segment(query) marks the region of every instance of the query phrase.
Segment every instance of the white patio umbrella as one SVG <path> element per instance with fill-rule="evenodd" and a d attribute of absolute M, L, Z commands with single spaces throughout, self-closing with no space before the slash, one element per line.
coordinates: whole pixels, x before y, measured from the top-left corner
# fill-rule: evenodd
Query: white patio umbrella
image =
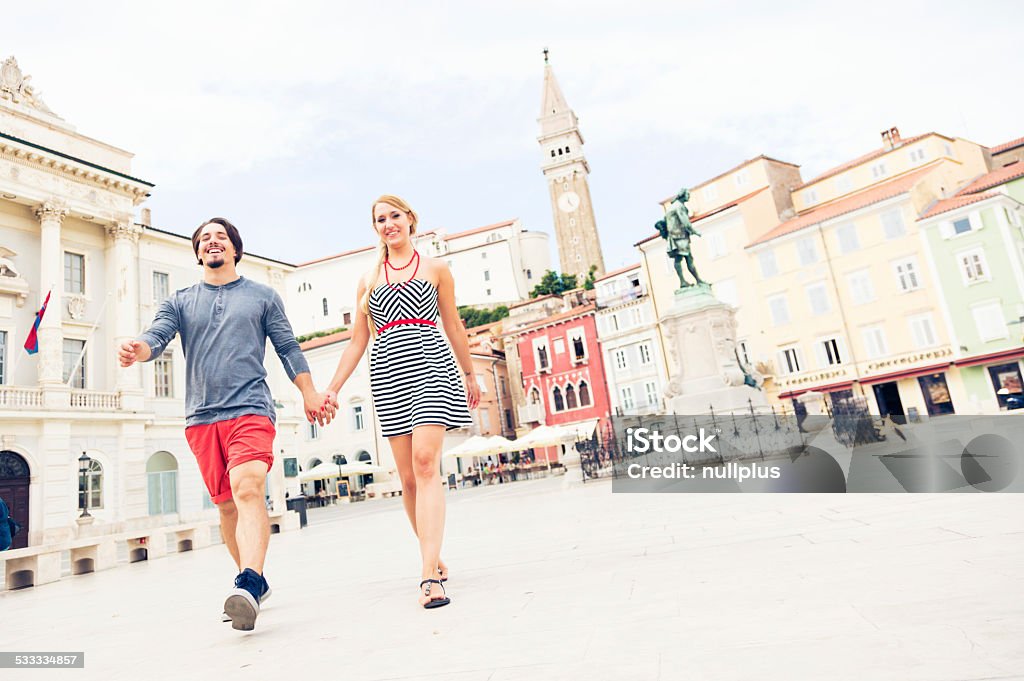
<path fill-rule="evenodd" d="M 332 462 L 322 462 L 311 469 L 302 473 L 299 478 L 300 482 L 307 482 L 332 478 L 339 477 L 339 465 Z"/>
<path fill-rule="evenodd" d="M 482 455 L 480 453 L 488 444 L 488 439 L 481 436 L 473 436 L 464 442 L 450 449 L 443 454 L 444 457 L 464 457 L 469 458 Z"/>
<path fill-rule="evenodd" d="M 571 436 L 559 428 L 547 425 L 543 425 L 534 429 L 525 435 L 515 440 L 513 444 L 516 449 L 525 449 L 558 445 L 564 442 Z"/>
<path fill-rule="evenodd" d="M 374 465 L 364 461 L 348 463 L 336 467 L 340 476 L 345 477 L 352 475 L 362 475 L 386 472 L 386 469 L 380 466 Z"/>
<path fill-rule="evenodd" d="M 486 439 L 486 447 L 480 453 L 481 456 L 486 455 L 506 453 L 517 450 L 515 445 L 511 440 L 499 435 L 495 435 Z"/>

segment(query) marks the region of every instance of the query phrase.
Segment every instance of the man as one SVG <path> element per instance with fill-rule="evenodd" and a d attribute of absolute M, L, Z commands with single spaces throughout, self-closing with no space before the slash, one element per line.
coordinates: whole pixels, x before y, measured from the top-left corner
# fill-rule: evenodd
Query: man
<path fill-rule="evenodd" d="M 683 260 L 697 285 L 705 283 L 698 274 L 692 257 L 690 239 L 691 235 L 696 236 L 701 236 L 693 226 L 685 203 L 691 198 L 688 189 L 683 187 L 666 210 L 665 218 L 656 222 L 655 226 L 661 237 L 666 240 L 666 251 L 669 258 L 673 260 L 675 270 L 679 279 L 681 289 L 687 288 L 692 285 L 684 278 L 682 267 Z"/>
<path fill-rule="evenodd" d="M 335 413 L 333 404 L 314 388 L 307 363 L 294 336 L 280 296 L 269 287 L 241 277 L 235 269 L 244 251 L 238 230 L 224 218 L 214 218 L 202 224 L 191 237 L 198 264 L 203 267 L 203 281 L 176 292 L 161 304 L 150 329 L 120 347 L 119 358 L 122 368 L 157 358 L 178 333 L 186 361 L 186 438 L 196 458 L 206 486 L 219 511 L 223 539 L 240 572 L 223 607 L 235 630 L 253 630 L 261 601 L 269 597 L 270 588 L 262 574 L 269 537 L 269 520 L 264 501 L 265 479 L 273 461 L 275 410 L 263 366 L 267 337 L 272 343 L 289 377 L 302 392 L 307 420 L 328 424 Z"/>

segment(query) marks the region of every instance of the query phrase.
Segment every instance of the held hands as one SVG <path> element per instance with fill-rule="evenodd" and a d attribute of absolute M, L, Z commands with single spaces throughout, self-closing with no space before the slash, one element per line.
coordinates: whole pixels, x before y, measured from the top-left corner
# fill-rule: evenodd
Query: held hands
<path fill-rule="evenodd" d="M 118 357 L 121 367 L 126 368 L 131 366 L 137 361 L 145 362 L 151 357 L 151 349 L 145 342 L 134 340 L 123 343 L 118 350 Z"/>
<path fill-rule="evenodd" d="M 332 391 L 327 391 L 320 393 L 311 390 L 303 394 L 304 402 L 304 410 L 308 421 L 311 423 L 315 422 L 322 426 L 329 424 L 334 417 L 338 406 L 336 394 Z"/>
<path fill-rule="evenodd" d="M 479 385 L 471 373 L 467 375 L 464 375 L 466 391 L 467 405 L 470 410 L 477 408 L 480 401 L 480 389 Z"/>

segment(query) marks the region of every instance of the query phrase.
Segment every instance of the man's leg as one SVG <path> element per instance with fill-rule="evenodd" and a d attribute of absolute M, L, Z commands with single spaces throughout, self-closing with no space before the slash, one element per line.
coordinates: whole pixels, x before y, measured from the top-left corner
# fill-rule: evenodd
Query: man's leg
<path fill-rule="evenodd" d="M 237 511 L 236 539 L 240 571 L 249 568 L 261 575 L 270 535 L 269 519 L 264 501 L 264 492 L 268 467 L 264 461 L 253 460 L 238 465 L 230 469 L 229 475 L 234 503 Z"/>
<path fill-rule="evenodd" d="M 236 565 L 241 572 L 241 566 L 236 534 L 238 516 L 237 509 L 233 500 L 229 499 L 217 505 L 218 510 L 220 514 L 220 528 L 222 539 Z"/>

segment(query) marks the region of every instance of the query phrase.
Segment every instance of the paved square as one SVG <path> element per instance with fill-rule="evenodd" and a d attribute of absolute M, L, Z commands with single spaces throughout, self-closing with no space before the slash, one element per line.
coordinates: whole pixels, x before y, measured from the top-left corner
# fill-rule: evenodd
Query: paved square
<path fill-rule="evenodd" d="M 311 511 L 307 529 L 272 537 L 267 570 L 274 592 L 252 633 L 236 632 L 218 619 L 235 570 L 221 545 L 0 595 L 3 651 L 86 651 L 86 670 L 2 671 L 0 678 L 149 679 L 427 679 L 464 681 L 644 679 L 929 680 L 1024 679 L 1024 496 L 1012 494 L 686 495 L 613 495 L 607 481 L 564 489 L 560 478 L 450 492 L 445 558 L 451 566 L 451 606 L 427 612 L 417 605 L 418 553 L 398 498 Z"/>

